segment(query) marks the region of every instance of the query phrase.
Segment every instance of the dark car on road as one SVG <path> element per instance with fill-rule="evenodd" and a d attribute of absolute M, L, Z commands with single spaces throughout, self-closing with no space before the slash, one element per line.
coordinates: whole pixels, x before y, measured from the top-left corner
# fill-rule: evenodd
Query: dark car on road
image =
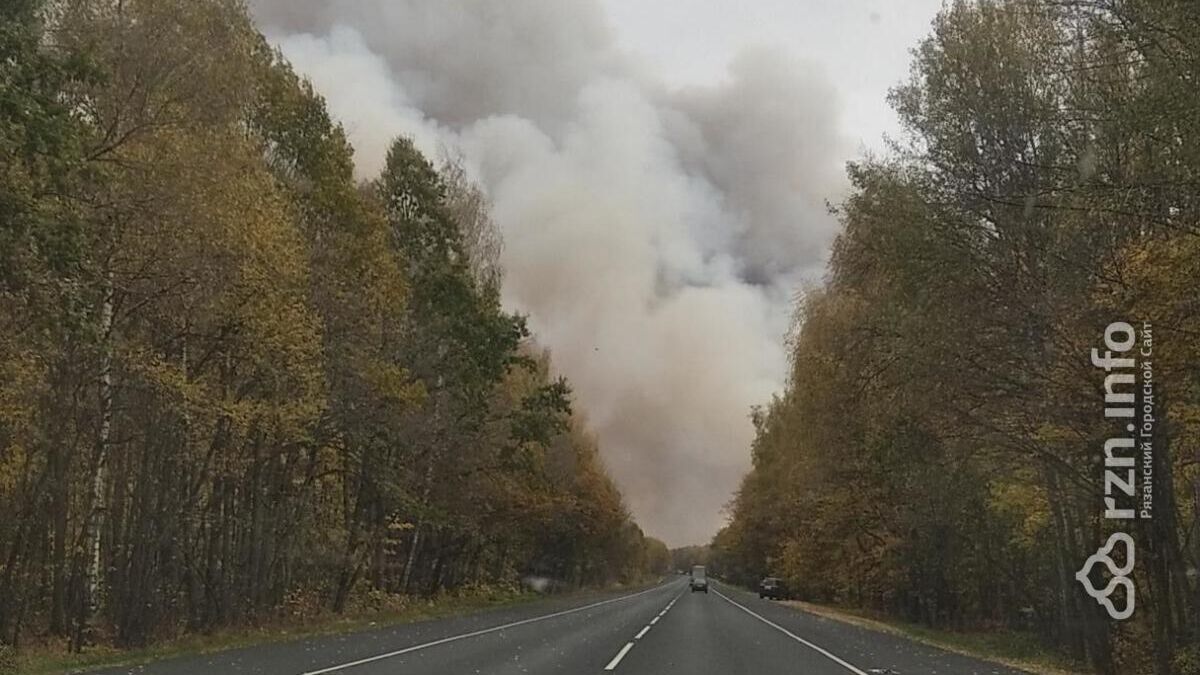
<path fill-rule="evenodd" d="M 697 565 L 692 567 L 689 584 L 691 592 L 702 591 L 708 593 L 708 585 L 705 566 Z"/>
<path fill-rule="evenodd" d="M 787 598 L 784 585 L 780 579 L 775 577 L 767 577 L 762 579 L 759 585 L 759 597 L 778 600 Z"/>

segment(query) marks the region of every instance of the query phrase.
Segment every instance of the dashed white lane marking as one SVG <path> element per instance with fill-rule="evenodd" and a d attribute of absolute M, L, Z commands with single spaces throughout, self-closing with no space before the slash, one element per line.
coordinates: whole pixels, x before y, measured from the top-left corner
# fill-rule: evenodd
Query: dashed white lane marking
<path fill-rule="evenodd" d="M 796 641 L 817 652 L 856 675 L 868 675 L 865 671 L 844 660 L 825 649 L 809 641 L 802 638 L 751 610 L 714 589 L 715 594 L 738 608 Z"/>
<path fill-rule="evenodd" d="M 444 638 L 430 642 L 357 660 L 303 673 L 300 675 L 322 675 L 348 669 L 436 646 L 546 620 L 563 616 L 610 604 L 627 600 L 660 590 L 664 587 L 660 585 L 642 591 L 574 608 L 467 633 Z"/>
<path fill-rule="evenodd" d="M 633 642 L 627 643 L 607 665 L 604 670 L 607 671 L 614 671 L 618 665 L 628 652 L 633 648 L 634 644 Z"/>
<path fill-rule="evenodd" d="M 662 617 L 669 611 L 682 595 L 682 593 L 673 599 L 666 607 L 635 635 L 634 640 L 626 644 L 608 664 L 604 670 L 609 671 L 615 670 L 617 666 L 626 655 L 633 647 L 635 641 L 641 640 Z"/>

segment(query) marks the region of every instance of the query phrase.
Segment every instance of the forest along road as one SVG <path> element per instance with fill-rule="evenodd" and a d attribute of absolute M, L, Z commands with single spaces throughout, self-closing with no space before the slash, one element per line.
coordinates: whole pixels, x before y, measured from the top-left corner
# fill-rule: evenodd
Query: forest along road
<path fill-rule="evenodd" d="M 911 641 L 807 614 L 716 582 L 707 594 L 689 592 L 686 577 L 675 577 L 646 590 L 601 596 L 587 601 L 561 599 L 339 636 L 322 637 L 102 671 L 107 675 L 130 673 L 153 675 L 247 674 L 292 675 L 484 675 L 614 673 L 630 675 L 871 675 L 878 672 L 905 675 L 1018 675 L 1021 671 L 938 650 Z"/>

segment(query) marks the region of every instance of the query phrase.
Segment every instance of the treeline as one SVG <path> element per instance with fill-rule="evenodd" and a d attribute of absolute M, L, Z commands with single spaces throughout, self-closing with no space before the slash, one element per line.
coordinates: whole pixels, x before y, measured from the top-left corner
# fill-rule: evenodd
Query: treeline
<path fill-rule="evenodd" d="M 1102 673 L 1200 673 L 1200 222 L 1200 4 L 1187 0 L 956 1 L 941 12 L 915 54 L 911 78 L 890 96 L 907 132 L 890 154 L 851 165 L 852 192 L 838 210 L 842 225 L 823 286 L 804 292 L 791 344 L 792 370 L 786 392 L 754 415 L 753 467 L 732 505 L 732 519 L 713 544 L 725 571 L 747 582 L 768 573 L 782 576 L 802 598 L 869 608 L 938 627 L 1034 631 L 1055 647 Z M 1104 356 L 1106 326 L 1122 320 L 1136 328 L 1139 350 L 1145 321 L 1153 341 L 1153 366 L 1155 412 L 1153 520 L 1105 521 L 1105 440 L 1125 436 L 1125 421 L 1105 418 L 1105 369 L 1093 366 L 1091 349 Z M 1128 621 L 1113 621 L 1075 579 L 1075 572 L 1116 530 L 1128 530 L 1137 538 L 1136 611 Z M 1142 451 L 1121 447 L 1116 457 L 1133 457 L 1140 498 Z M 1107 485 L 1119 508 L 1141 507 L 1112 484 Z M 1118 395 L 1135 391 L 1131 378 L 1114 382 Z M 1102 590 L 1109 575 L 1100 565 L 1091 578 Z M 1111 600 L 1125 607 L 1120 588 Z"/>
<path fill-rule="evenodd" d="M 548 356 L 534 345 L 521 317 L 506 313 L 499 304 L 499 242 L 483 196 L 452 162 L 437 171 L 405 138 L 395 141 L 381 175 L 362 185 L 353 179 L 351 148 L 319 96 L 264 41 L 237 0 L 6 0 L 0 4 L 0 527 L 0 646 L 51 636 L 78 648 L 101 641 L 124 646 L 292 613 L 371 608 L 391 597 L 515 584 L 528 575 L 571 585 L 634 581 L 669 559 L 664 544 L 643 537 L 598 458 L 596 443 L 571 409 L 568 384 L 552 375 Z"/>
<path fill-rule="evenodd" d="M 709 546 L 690 546 L 673 549 L 670 550 L 671 558 L 671 566 L 676 571 L 689 572 L 694 565 L 708 565 L 712 557 Z M 716 570 L 709 570 L 715 574 Z"/>

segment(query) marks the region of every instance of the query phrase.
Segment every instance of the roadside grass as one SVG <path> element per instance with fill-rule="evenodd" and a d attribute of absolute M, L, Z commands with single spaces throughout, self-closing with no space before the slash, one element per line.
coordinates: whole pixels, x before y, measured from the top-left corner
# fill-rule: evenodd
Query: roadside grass
<path fill-rule="evenodd" d="M 935 629 L 901 621 L 874 613 L 858 610 L 832 607 L 799 601 L 786 601 L 782 603 L 812 614 L 875 631 L 899 636 L 947 651 L 998 663 L 1037 675 L 1089 675 L 1079 665 L 1042 645 L 1037 636 L 1031 633 L 1007 631 L 983 631 L 961 632 Z"/>
<path fill-rule="evenodd" d="M 416 601 L 402 608 L 337 615 L 326 614 L 301 620 L 280 619 L 249 626 L 230 627 L 207 634 L 190 634 L 159 642 L 146 648 L 123 650 L 108 646 L 93 647 L 80 654 L 68 654 L 65 643 L 38 644 L 23 648 L 16 658 L 16 673 L 23 675 L 56 675 L 84 673 L 103 668 L 137 666 L 175 657 L 203 655 L 239 648 L 315 637 L 338 635 L 432 619 L 451 617 L 489 609 L 524 604 L 540 599 L 582 597 L 597 593 L 601 588 L 556 595 L 547 595 L 526 591 L 501 591 L 469 596 L 448 596 Z M 0 675 L 9 675 L 1 667 Z"/>

